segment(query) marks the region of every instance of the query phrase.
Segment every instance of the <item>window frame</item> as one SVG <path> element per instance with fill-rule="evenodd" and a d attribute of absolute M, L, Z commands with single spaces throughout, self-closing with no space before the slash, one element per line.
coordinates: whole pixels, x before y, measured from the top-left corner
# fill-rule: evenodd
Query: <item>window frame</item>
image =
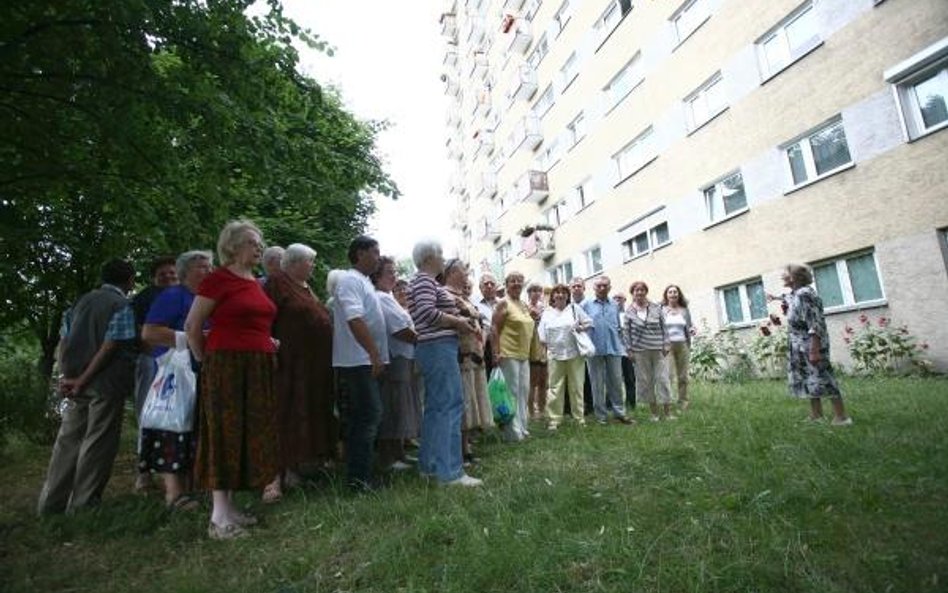
<path fill-rule="evenodd" d="M 887 299 L 885 287 L 880 270 L 879 262 L 874 247 L 816 261 L 808 264 L 814 272 L 814 278 L 811 286 L 816 290 L 816 269 L 831 265 L 835 266 L 837 280 L 843 300 L 842 304 L 829 306 L 824 302 L 824 310 L 827 314 L 832 313 L 878 307 L 887 304 Z M 877 281 L 881 295 L 879 298 L 856 301 L 851 277 L 849 271 L 849 261 L 868 255 L 872 256 Z"/>
<path fill-rule="evenodd" d="M 552 22 L 556 24 L 557 28 L 554 37 L 558 38 L 569 23 L 575 11 L 575 5 L 571 4 L 571 0 L 564 0 L 552 17 Z"/>
<path fill-rule="evenodd" d="M 529 110 L 540 119 L 542 120 L 545 115 L 550 111 L 555 103 L 555 94 L 553 90 L 553 85 L 549 84 L 539 95 L 537 99 Z M 542 104 L 547 102 L 548 99 L 548 103 L 541 114 L 536 110 Z"/>
<path fill-rule="evenodd" d="M 660 218 L 643 227 L 641 231 L 637 232 L 621 242 L 621 246 L 623 255 L 623 264 L 649 255 L 673 243 L 673 239 L 671 238 L 670 227 L 666 218 Z M 663 226 L 666 227 L 666 231 L 668 239 L 661 243 L 655 242 L 656 231 Z M 637 239 L 644 236 L 648 246 L 642 250 L 636 250 Z"/>
<path fill-rule="evenodd" d="M 729 108 L 722 73 L 718 71 L 683 99 L 686 119 L 686 125 L 690 134 L 697 131 Z M 709 91 L 716 88 L 720 94 L 720 104 L 712 109 L 708 101 Z M 705 111 L 705 117 L 699 121 L 695 112 L 695 102 L 700 100 L 704 101 Z"/>
<path fill-rule="evenodd" d="M 567 259 L 547 269 L 547 273 L 552 285 L 559 284 L 568 284 L 573 277 L 573 267 L 571 259 Z M 568 275 L 566 272 L 568 267 Z M 562 278 L 559 277 L 562 273 Z"/>
<path fill-rule="evenodd" d="M 789 193 L 810 185 L 831 176 L 854 167 L 856 162 L 855 156 L 846 135 L 845 125 L 841 115 L 837 115 L 789 141 L 784 143 L 779 146 L 786 170 L 789 187 L 784 193 Z M 849 161 L 818 174 L 816 160 L 813 155 L 811 139 L 817 135 L 835 126 L 841 126 Z M 803 158 L 804 171 L 808 176 L 802 181 L 798 182 L 794 179 L 793 170 L 789 153 L 790 149 L 797 146 L 801 147 L 801 154 Z"/>
<path fill-rule="evenodd" d="M 709 20 L 712 14 L 710 5 L 707 0 L 686 0 L 672 15 L 669 19 L 676 37 L 676 47 L 681 45 L 688 39 Z M 705 12 L 697 16 L 693 22 L 693 26 L 688 31 L 683 33 L 679 27 L 680 22 L 682 17 L 698 6 Z"/>
<path fill-rule="evenodd" d="M 578 55 L 576 51 L 573 51 L 564 62 L 559 71 L 562 82 L 561 94 L 565 93 L 578 76 L 580 72 Z M 567 71 L 567 66 L 572 66 L 572 71 L 571 73 Z"/>
<path fill-rule="evenodd" d="M 601 273 L 604 269 L 602 261 L 602 252 L 601 245 L 597 244 L 583 251 L 583 258 L 586 274 L 586 278 Z M 598 257 L 598 269 L 594 265 L 593 252 L 598 252 L 597 259 Z"/>
<path fill-rule="evenodd" d="M 568 149 L 572 148 L 582 140 L 584 139 L 587 133 L 586 118 L 584 111 L 580 111 L 566 126 L 567 134 L 569 141 Z"/>
<path fill-rule="evenodd" d="M 526 62 L 532 66 L 535 70 L 538 69 L 539 65 L 549 53 L 549 42 L 545 32 L 537 41 L 531 51 L 526 60 Z M 532 62 L 535 58 L 536 63 Z"/>
<path fill-rule="evenodd" d="M 541 213 L 541 216 L 544 222 L 555 229 L 570 219 L 568 198 L 561 198 Z M 551 216 L 555 216 L 555 221 L 551 220 Z"/>
<path fill-rule="evenodd" d="M 724 222 L 747 212 L 750 210 L 746 185 L 743 178 L 743 172 L 739 169 L 731 171 L 720 177 L 714 182 L 706 185 L 701 189 L 702 197 L 708 222 L 705 228 Z M 745 206 L 736 209 L 729 213 L 725 211 L 724 200 L 724 183 L 735 176 L 741 176 L 741 183 L 745 197 Z M 721 208 L 724 213 L 721 217 L 714 218 L 712 214 L 712 207 L 710 203 L 711 199 L 716 199 L 720 202 Z M 716 189 L 717 196 L 709 197 L 707 192 L 712 189 Z"/>
<path fill-rule="evenodd" d="M 635 8 L 635 0 L 609 0 L 606 7 L 597 18 L 593 25 L 593 29 L 596 36 L 596 52 L 600 49 L 624 20 Z M 618 18 L 607 30 L 607 22 L 606 18 L 613 14 L 618 14 Z M 627 4 L 628 8 L 623 12 L 623 1 Z"/>
<path fill-rule="evenodd" d="M 764 82 L 774 77 L 822 45 L 823 40 L 816 20 L 812 20 L 813 34 L 796 47 L 791 47 L 787 33 L 787 29 L 805 15 L 809 15 L 810 19 L 815 19 L 813 0 L 807 0 L 791 12 L 757 39 L 754 44 L 759 68 Z M 772 40 L 781 37 L 786 44 L 786 61 L 779 64 L 771 64 L 767 53 L 766 44 Z"/>
<path fill-rule="evenodd" d="M 496 250 L 497 260 L 500 261 L 501 265 L 504 265 L 509 262 L 513 259 L 513 254 L 511 240 L 508 240 L 502 243 L 498 246 Z"/>
<path fill-rule="evenodd" d="M 914 89 L 919 83 L 941 77 L 948 78 L 948 36 L 927 47 L 884 73 L 884 79 L 892 85 L 894 95 L 900 114 L 900 119 L 906 141 L 912 142 L 948 128 L 948 118 L 929 127 L 926 127 L 916 93 Z M 947 95 L 944 100 L 948 101 Z"/>
<path fill-rule="evenodd" d="M 766 292 L 761 275 L 718 287 L 715 290 L 722 327 L 735 328 L 751 326 L 768 317 L 766 298 Z M 764 314 L 760 317 L 753 317 L 750 298 L 748 295 L 747 286 L 759 283 L 764 291 Z M 734 322 L 728 318 L 727 305 L 724 292 L 737 287 L 742 313 L 742 319 Z"/>
<path fill-rule="evenodd" d="M 616 177 L 615 186 L 619 185 L 636 174 L 656 159 L 658 155 L 654 145 L 654 126 L 650 125 L 643 130 L 631 141 L 625 145 L 618 151 L 612 155 L 611 159 L 615 165 Z M 637 157 L 627 164 L 627 171 L 623 170 L 624 157 L 628 154 L 634 154 L 639 150 L 644 152 L 634 155 Z"/>
<path fill-rule="evenodd" d="M 606 111 L 606 116 L 621 103 L 637 88 L 641 85 L 644 80 L 644 75 L 641 70 L 641 51 L 639 50 L 612 76 L 602 90 L 608 104 Z M 630 73 L 628 88 L 618 92 L 615 91 L 617 84 L 627 73 Z"/>
<path fill-rule="evenodd" d="M 589 190 L 591 178 L 587 178 L 582 181 L 574 185 L 570 190 L 569 198 L 575 202 L 575 213 L 581 212 L 587 208 L 595 202 L 597 198 L 593 192 Z"/>

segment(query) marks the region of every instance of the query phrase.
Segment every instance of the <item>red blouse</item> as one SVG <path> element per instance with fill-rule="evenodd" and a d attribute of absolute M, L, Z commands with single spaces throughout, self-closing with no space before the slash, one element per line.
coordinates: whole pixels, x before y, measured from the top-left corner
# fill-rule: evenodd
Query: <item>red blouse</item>
<path fill-rule="evenodd" d="M 205 347 L 206 351 L 223 350 L 276 352 L 271 337 L 271 328 L 278 309 L 266 295 L 256 279 L 248 279 L 238 276 L 225 267 L 216 269 L 203 280 L 198 289 L 198 295 L 215 301 L 216 305 L 210 316 L 211 328 Z"/>

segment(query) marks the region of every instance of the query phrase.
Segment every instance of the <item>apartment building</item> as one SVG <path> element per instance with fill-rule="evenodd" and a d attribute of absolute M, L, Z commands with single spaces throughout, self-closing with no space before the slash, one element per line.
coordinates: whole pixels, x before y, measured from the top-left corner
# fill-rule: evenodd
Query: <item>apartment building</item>
<path fill-rule="evenodd" d="M 729 326 L 751 332 L 768 316 L 765 292 L 781 293 L 780 273 L 787 262 L 810 263 L 827 312 L 835 359 L 848 364 L 842 331 L 863 315 L 889 317 L 926 341 L 937 369 L 948 369 L 948 1 L 931 0 L 447 0 L 440 24 L 446 43 L 443 80 L 449 97 L 447 150 L 457 167 L 450 188 L 461 252 L 475 270 L 518 271 L 545 284 L 607 273 L 616 291 L 626 291 L 632 280 L 646 280 L 656 300 L 667 283 L 679 284 L 690 299 L 693 316 L 711 330 Z"/>

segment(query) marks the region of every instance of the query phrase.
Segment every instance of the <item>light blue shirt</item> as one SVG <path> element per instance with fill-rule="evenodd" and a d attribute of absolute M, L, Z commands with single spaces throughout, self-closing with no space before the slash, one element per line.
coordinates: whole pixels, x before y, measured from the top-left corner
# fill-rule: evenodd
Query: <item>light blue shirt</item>
<path fill-rule="evenodd" d="M 588 331 L 596 349 L 596 356 L 625 356 L 626 350 L 622 336 L 618 305 L 609 298 L 604 300 L 592 299 L 585 299 L 581 306 L 591 318 L 593 323 L 592 328 Z"/>

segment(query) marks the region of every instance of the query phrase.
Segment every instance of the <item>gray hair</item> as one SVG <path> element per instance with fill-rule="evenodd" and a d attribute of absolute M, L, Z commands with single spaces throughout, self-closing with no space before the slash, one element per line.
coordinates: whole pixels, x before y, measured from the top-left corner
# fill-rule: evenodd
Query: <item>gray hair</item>
<path fill-rule="evenodd" d="M 176 269 L 179 280 L 183 281 L 191 267 L 197 260 L 206 260 L 211 264 L 213 261 L 213 253 L 209 250 L 192 250 L 180 254 L 176 260 Z"/>
<path fill-rule="evenodd" d="M 285 253 L 284 248 L 275 245 L 266 248 L 263 252 L 262 257 L 262 262 L 265 266 L 271 262 L 278 261 L 282 264 L 282 260 Z"/>
<path fill-rule="evenodd" d="M 261 230 L 252 222 L 248 220 L 235 220 L 226 224 L 220 233 L 217 245 L 218 256 L 221 264 L 225 266 L 231 264 L 235 259 L 242 243 L 250 233 L 257 233 L 262 238 L 263 236 Z"/>
<path fill-rule="evenodd" d="M 794 286 L 806 286 L 813 283 L 813 275 L 811 270 L 808 266 L 799 264 L 788 264 L 786 267 L 786 271 L 790 278 Z"/>
<path fill-rule="evenodd" d="M 442 246 L 437 240 L 431 239 L 425 239 L 416 243 L 412 252 L 412 258 L 416 267 L 420 268 L 424 262 L 435 256 L 443 253 Z"/>
<path fill-rule="evenodd" d="M 307 245 L 299 243 L 295 243 L 290 245 L 283 251 L 281 259 L 281 269 L 285 270 L 291 265 L 300 261 L 311 261 L 315 259 L 316 255 L 316 251 Z M 264 256 L 266 259 L 266 252 Z"/>
<path fill-rule="evenodd" d="M 333 269 L 328 272 L 326 280 L 326 291 L 330 298 L 334 297 L 334 292 L 337 284 L 340 278 L 346 271 L 339 269 Z"/>

